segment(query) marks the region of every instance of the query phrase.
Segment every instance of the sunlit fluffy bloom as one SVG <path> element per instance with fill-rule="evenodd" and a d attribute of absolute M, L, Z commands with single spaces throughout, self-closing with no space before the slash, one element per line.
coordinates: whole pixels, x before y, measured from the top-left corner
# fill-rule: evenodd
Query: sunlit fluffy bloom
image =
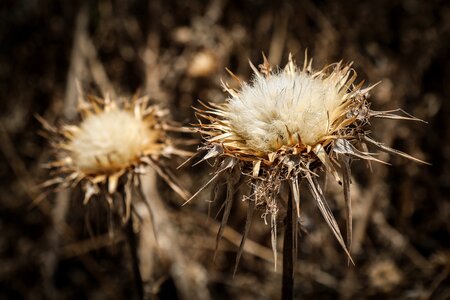
<path fill-rule="evenodd" d="M 86 101 L 81 98 L 79 104 L 79 111 L 82 121 L 77 125 L 64 125 L 58 128 L 51 126 L 44 120 L 39 118 L 50 135 L 49 139 L 57 159 L 47 164 L 54 174 L 53 178 L 44 183 L 42 187 L 68 188 L 80 183 L 85 192 L 84 203 L 88 202 L 92 196 L 101 193 L 110 201 L 121 185 L 120 193 L 124 193 L 125 221 L 128 217 L 130 212 L 132 184 L 138 181 L 136 174 L 142 171 L 142 167 L 149 165 L 154 168 L 183 198 L 187 198 L 187 193 L 174 183 L 161 165 L 161 159 L 165 156 L 178 155 L 185 156 L 190 153 L 176 148 L 167 134 L 168 131 L 178 131 L 183 130 L 175 124 L 171 124 L 167 118 L 167 111 L 162 110 L 156 106 L 150 106 L 148 97 L 111 100 L 108 96 L 104 99 L 88 96 Z"/>
<path fill-rule="evenodd" d="M 244 138 L 246 145 L 255 149 L 267 152 L 278 150 L 282 145 L 294 145 L 300 142 L 304 145 L 315 146 L 328 132 L 330 115 L 341 105 L 344 100 L 342 89 L 344 82 L 340 84 L 335 81 L 315 78 L 305 73 L 297 73 L 277 72 L 268 77 L 257 76 L 250 85 L 244 84 L 239 94 L 229 98 L 229 113 L 230 127 L 240 136 Z"/>
<path fill-rule="evenodd" d="M 368 99 L 368 93 L 374 86 L 363 88 L 363 83 L 355 84 L 356 72 L 351 68 L 351 64 L 336 63 L 328 66 L 319 71 L 313 71 L 311 64 L 306 58 L 303 67 L 299 68 L 290 55 L 288 64 L 282 70 L 273 70 L 265 58 L 259 70 L 250 64 L 255 74 L 249 83 L 243 82 L 230 72 L 240 85 L 240 89 L 234 89 L 224 83 L 224 88 L 230 96 L 224 104 L 202 104 L 206 109 L 197 109 L 197 116 L 200 122 L 199 129 L 205 140 L 200 150 L 207 152 L 202 160 L 215 159 L 215 172 L 208 184 L 220 176 L 226 177 L 228 190 L 222 224 L 226 224 L 233 200 L 234 191 L 244 179 L 250 187 L 250 194 L 245 197 L 248 202 L 249 211 L 248 224 L 254 208 L 259 207 L 265 210 L 263 215 L 265 219 L 270 216 L 272 235 L 272 246 L 276 257 L 277 216 L 282 199 L 281 190 L 288 190 L 288 199 L 293 203 L 296 219 L 292 222 L 296 229 L 300 216 L 300 199 L 299 180 L 305 180 L 326 222 L 350 259 L 349 249 L 352 235 L 350 187 L 350 160 L 355 157 L 365 160 L 379 161 L 366 151 L 368 144 L 386 152 L 394 153 L 413 160 L 420 161 L 409 155 L 387 147 L 369 137 L 365 128 L 371 117 L 418 120 L 400 110 L 377 112 L 370 109 Z M 347 211 L 347 238 L 345 242 L 334 216 L 327 204 L 319 183 L 317 179 L 321 170 L 331 174 L 343 187 Z M 249 227 L 245 225 L 244 241 Z M 237 260 L 242 252 L 242 243 Z"/>
<path fill-rule="evenodd" d="M 87 117 L 81 124 L 68 145 L 74 165 L 81 171 L 86 174 L 105 173 L 114 173 L 133 164 L 138 163 L 141 155 L 159 151 L 158 139 L 160 134 L 159 130 L 150 128 L 147 123 L 137 118 L 128 111 L 113 109 L 115 110 L 105 112 Z"/>

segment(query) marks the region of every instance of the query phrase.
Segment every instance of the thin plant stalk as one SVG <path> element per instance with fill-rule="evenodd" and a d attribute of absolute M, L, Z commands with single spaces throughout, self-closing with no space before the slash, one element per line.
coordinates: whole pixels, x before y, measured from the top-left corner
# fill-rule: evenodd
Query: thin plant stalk
<path fill-rule="evenodd" d="M 144 299 L 144 291 L 142 278 L 140 270 L 139 258 L 138 253 L 138 244 L 136 234 L 133 228 L 133 214 L 131 213 L 129 218 L 124 228 L 125 234 L 127 240 L 131 258 L 132 266 L 136 287 L 136 289 L 139 299 Z"/>
<path fill-rule="evenodd" d="M 295 264 L 297 257 L 297 251 L 296 242 L 297 228 L 296 215 L 293 208 L 293 196 L 292 191 L 289 191 L 288 196 L 287 207 L 287 211 L 285 221 L 285 228 L 283 246 L 283 259 L 282 282 L 282 288 L 281 299 L 286 300 L 293 299 L 294 283 L 294 278 Z"/>

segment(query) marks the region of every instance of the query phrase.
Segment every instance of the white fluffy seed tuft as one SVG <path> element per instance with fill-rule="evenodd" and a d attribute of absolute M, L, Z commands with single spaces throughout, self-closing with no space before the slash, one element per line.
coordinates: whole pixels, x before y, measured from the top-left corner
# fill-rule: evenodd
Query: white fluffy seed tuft
<path fill-rule="evenodd" d="M 281 72 L 265 77 L 261 76 L 255 77 L 251 84 L 244 84 L 238 95 L 229 99 L 229 116 L 230 124 L 235 132 L 240 136 L 245 139 L 248 146 L 261 151 L 277 151 L 281 145 L 290 145 L 292 137 L 299 143 L 296 136 L 300 136 L 302 145 L 314 146 L 319 139 L 327 135 L 329 126 L 329 116 L 343 101 L 337 86 L 331 82 L 317 78 L 313 78 L 308 74 L 299 72 L 292 74 Z"/>
<path fill-rule="evenodd" d="M 158 140 L 158 133 L 150 129 L 144 121 L 123 110 L 114 109 L 109 111 L 105 111 L 98 114 L 94 114 L 86 118 L 80 125 L 79 131 L 76 132 L 69 145 L 69 149 L 74 163 L 78 169 L 87 174 L 103 172 L 115 172 L 132 164 L 137 162 L 142 153 Z"/>

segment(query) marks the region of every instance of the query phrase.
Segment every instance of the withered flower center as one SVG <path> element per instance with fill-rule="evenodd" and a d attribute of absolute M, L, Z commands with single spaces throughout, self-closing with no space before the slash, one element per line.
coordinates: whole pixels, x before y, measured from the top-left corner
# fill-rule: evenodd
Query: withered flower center
<path fill-rule="evenodd" d="M 306 145 L 313 146 L 323 137 L 328 134 L 332 112 L 343 102 L 343 98 L 339 90 L 339 86 L 332 82 L 312 77 L 304 73 L 291 74 L 283 72 L 274 74 L 269 77 L 258 77 L 250 84 L 245 84 L 238 96 L 229 99 L 229 113 L 230 127 L 240 136 L 245 139 L 247 145 L 253 149 L 266 152 L 278 150 L 281 146 Z"/>
<path fill-rule="evenodd" d="M 157 142 L 159 136 L 158 131 L 150 129 L 146 122 L 127 111 L 119 109 L 112 109 L 112 110 L 90 115 L 80 125 L 69 145 L 74 165 L 85 174 L 106 172 L 107 173 L 115 172 L 132 164 L 137 162 L 139 158 L 152 144 Z"/>

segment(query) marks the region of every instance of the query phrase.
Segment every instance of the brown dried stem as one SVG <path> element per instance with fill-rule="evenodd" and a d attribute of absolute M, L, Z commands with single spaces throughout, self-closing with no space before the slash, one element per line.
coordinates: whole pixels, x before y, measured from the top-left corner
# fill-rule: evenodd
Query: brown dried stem
<path fill-rule="evenodd" d="M 133 214 L 130 214 L 130 216 L 126 223 L 124 227 L 125 235 L 127 239 L 131 258 L 132 258 L 132 267 L 135 279 L 137 294 L 138 292 L 139 299 L 144 299 L 144 294 L 143 283 L 141 274 L 139 266 L 138 247 L 138 243 L 136 234 L 133 228 Z"/>
<path fill-rule="evenodd" d="M 186 259 L 185 255 L 180 246 L 178 241 L 180 240 L 178 233 L 172 222 L 163 202 L 158 192 L 157 185 L 157 173 L 152 169 L 147 169 L 146 175 L 141 175 L 141 182 L 140 187 L 144 198 L 151 212 L 150 214 L 152 219 L 153 233 L 143 229 L 150 227 L 141 227 L 141 239 L 145 239 L 150 235 L 156 234 L 156 247 L 159 255 L 159 259 L 164 268 L 169 272 L 175 283 L 180 299 L 211 299 L 207 287 L 207 278 L 205 269 L 194 261 Z M 150 251 L 150 249 L 143 249 L 146 251 L 140 251 L 141 254 Z M 144 274 L 148 277 L 152 274 Z"/>
<path fill-rule="evenodd" d="M 289 191 L 288 196 L 286 217 L 285 220 L 285 230 L 283 248 L 283 262 L 282 285 L 282 290 L 281 299 L 285 300 L 289 299 L 293 299 L 294 291 L 294 274 L 297 252 L 295 240 L 296 240 L 297 217 L 293 208 L 293 196 L 292 191 Z"/>

